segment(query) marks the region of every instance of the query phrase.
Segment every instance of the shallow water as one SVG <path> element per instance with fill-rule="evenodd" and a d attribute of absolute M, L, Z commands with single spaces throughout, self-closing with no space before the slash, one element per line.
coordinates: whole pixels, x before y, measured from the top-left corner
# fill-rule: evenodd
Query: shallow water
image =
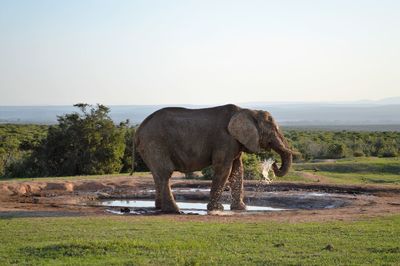
<path fill-rule="evenodd" d="M 231 195 L 229 191 L 225 191 L 221 199 L 225 211 L 211 212 L 207 212 L 207 203 L 209 199 L 209 188 L 195 188 L 185 187 L 174 189 L 174 193 L 177 204 L 183 214 L 197 214 L 204 215 L 208 214 L 229 215 L 251 213 L 259 212 L 258 213 L 275 211 L 325 209 L 338 208 L 343 207 L 351 203 L 355 196 L 347 194 L 342 194 L 328 193 L 320 191 L 264 191 L 260 189 L 251 190 L 246 192 L 245 202 L 248 210 L 244 212 L 230 211 L 230 204 L 225 204 L 231 202 Z M 108 212 L 119 214 L 127 213 L 134 214 L 156 214 L 161 212 L 155 209 L 154 198 L 155 190 L 142 190 L 131 198 L 107 200 L 100 202 L 101 205 L 109 207 Z"/>
<path fill-rule="evenodd" d="M 101 203 L 103 206 L 114 207 L 129 208 L 133 208 L 133 210 L 130 210 L 130 213 L 137 214 L 142 214 L 146 212 L 143 208 L 154 208 L 155 205 L 153 200 L 110 200 L 108 201 L 104 201 Z M 208 214 L 207 207 L 207 203 L 195 202 L 176 202 L 181 211 L 186 214 L 195 214 L 204 215 Z M 283 211 L 288 209 L 279 208 L 275 208 L 266 206 L 255 206 L 247 205 L 247 212 L 255 212 L 278 211 Z M 230 204 L 223 204 L 225 210 L 230 210 Z M 121 214 L 123 212 L 112 210 L 107 210 L 112 213 L 117 213 Z M 140 209 L 137 211 L 134 209 Z"/>
<path fill-rule="evenodd" d="M 176 188 L 175 190 L 175 188 L 170 191 L 175 192 L 179 192 L 183 193 L 190 192 L 210 192 L 210 189 L 208 188 Z M 157 192 L 153 189 L 147 189 L 147 190 L 140 191 L 142 192 L 153 193 Z"/>

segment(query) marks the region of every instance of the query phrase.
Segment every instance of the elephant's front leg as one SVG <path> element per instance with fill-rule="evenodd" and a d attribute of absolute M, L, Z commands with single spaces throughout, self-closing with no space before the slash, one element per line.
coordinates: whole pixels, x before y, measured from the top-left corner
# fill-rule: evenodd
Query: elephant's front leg
<path fill-rule="evenodd" d="M 243 188 L 243 166 L 241 158 L 241 156 L 239 156 L 233 163 L 231 174 L 230 173 L 229 179 L 232 197 L 231 210 L 245 210 L 246 206 L 243 201 L 243 195 L 244 197 Z"/>
<path fill-rule="evenodd" d="M 211 187 L 210 196 L 210 201 L 207 206 L 208 211 L 219 210 L 221 211 L 224 210 L 223 206 L 219 201 L 221 197 L 224 187 L 225 184 L 230 174 L 232 165 L 230 163 L 229 165 L 219 166 L 214 166 L 214 172 L 215 172 Z"/>

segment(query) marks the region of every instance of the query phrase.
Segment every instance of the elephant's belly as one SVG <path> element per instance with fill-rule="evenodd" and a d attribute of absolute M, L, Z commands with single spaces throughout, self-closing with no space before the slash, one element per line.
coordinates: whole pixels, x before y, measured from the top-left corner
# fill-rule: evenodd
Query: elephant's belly
<path fill-rule="evenodd" d="M 185 154 L 178 156 L 173 156 L 175 157 L 171 158 L 174 164 L 175 168 L 174 170 L 182 172 L 188 172 L 199 171 L 210 165 L 211 165 L 211 156 L 203 156 L 205 157 L 199 156 L 192 156 Z"/>

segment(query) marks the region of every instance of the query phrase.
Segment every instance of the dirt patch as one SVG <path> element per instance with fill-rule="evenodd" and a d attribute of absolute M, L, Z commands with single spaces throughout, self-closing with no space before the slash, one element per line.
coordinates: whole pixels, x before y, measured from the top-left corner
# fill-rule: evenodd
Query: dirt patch
<path fill-rule="evenodd" d="M 77 179 L 66 181 L 56 181 L 46 182 L 38 180 L 18 182 L 19 181 L 0 182 L 0 219 L 18 217 L 55 216 L 102 215 L 115 216 L 106 212 L 106 207 L 98 205 L 98 200 L 106 198 L 134 198 L 145 190 L 155 189 L 151 175 L 143 177 L 133 176 L 109 177 L 93 180 Z M 260 184 L 254 181 L 245 182 L 246 196 L 251 197 L 257 197 L 257 190 L 270 191 L 289 193 L 295 191 L 308 191 L 346 194 L 352 198 L 352 203 L 337 209 L 299 210 L 294 210 L 282 212 L 264 212 L 255 214 L 227 216 L 211 215 L 206 216 L 184 215 L 162 215 L 168 219 L 208 221 L 212 220 L 228 222 L 240 220 L 244 221 L 261 220 L 275 220 L 293 222 L 307 221 L 352 220 L 400 213 L 400 186 L 356 186 L 324 184 L 322 180 L 316 184 L 302 183 L 276 182 L 269 184 Z M 210 188 L 210 182 L 199 180 L 185 180 L 178 176 L 173 178 L 173 188 Z M 127 215 L 115 219 L 140 219 L 140 217 Z M 149 192 L 149 198 L 154 197 Z M 209 193 L 202 191 L 203 195 Z M 192 195 L 189 190 L 188 195 Z"/>

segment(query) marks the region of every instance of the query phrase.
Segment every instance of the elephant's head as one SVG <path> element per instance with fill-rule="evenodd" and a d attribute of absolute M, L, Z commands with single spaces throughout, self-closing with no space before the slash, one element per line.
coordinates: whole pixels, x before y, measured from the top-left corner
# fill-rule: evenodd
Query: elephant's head
<path fill-rule="evenodd" d="M 272 149 L 279 154 L 282 160 L 282 164 L 280 169 L 275 162 L 272 166 L 275 175 L 279 177 L 286 175 L 291 167 L 293 152 L 290 150 L 287 142 L 271 115 L 267 112 L 263 111 L 256 111 L 244 109 L 235 114 L 231 119 L 228 126 L 228 132 L 250 152 L 256 153 L 263 149 L 268 150 Z"/>

